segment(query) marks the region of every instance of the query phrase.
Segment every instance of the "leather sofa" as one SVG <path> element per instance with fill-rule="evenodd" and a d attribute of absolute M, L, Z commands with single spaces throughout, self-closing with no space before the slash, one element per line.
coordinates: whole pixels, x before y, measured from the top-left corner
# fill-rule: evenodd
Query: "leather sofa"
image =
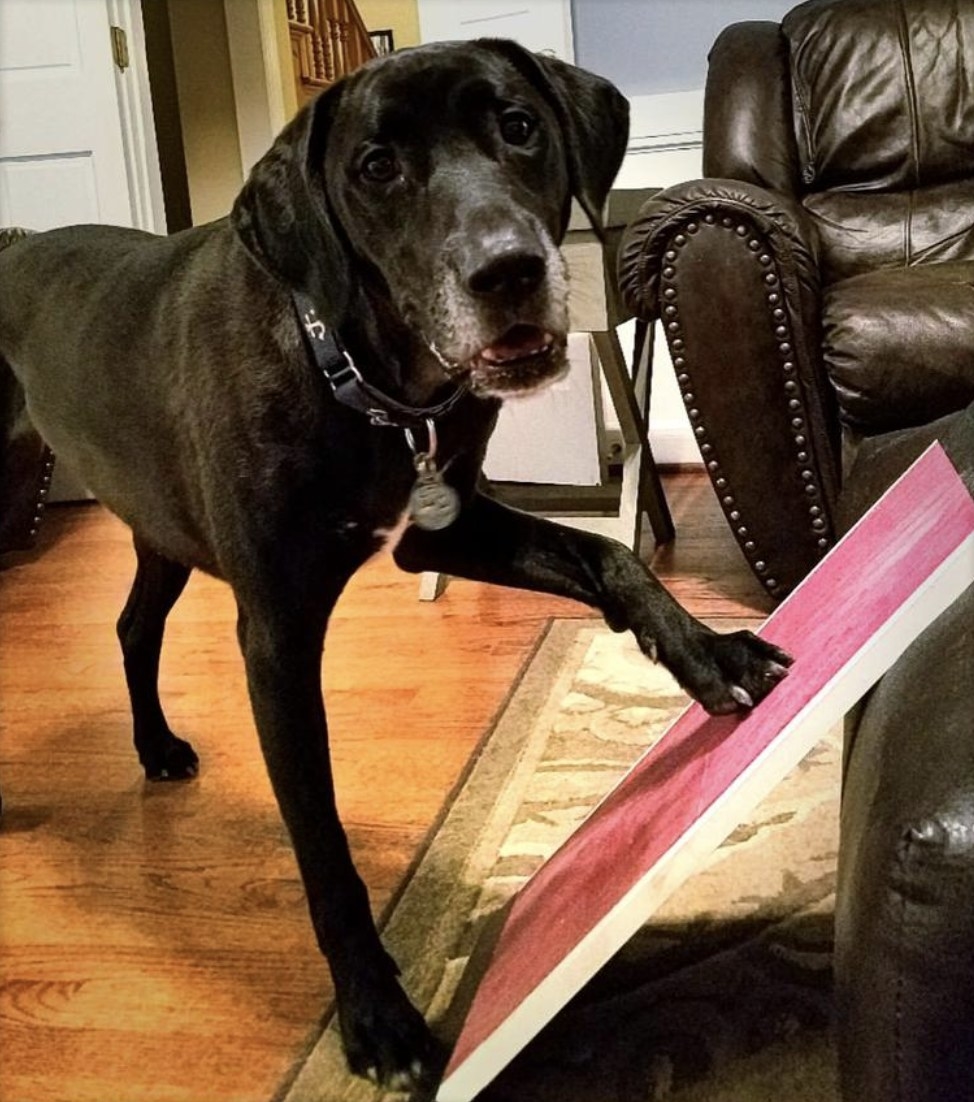
<path fill-rule="evenodd" d="M 766 592 L 783 597 L 931 440 L 939 438 L 974 493 L 974 3 L 958 0 L 809 0 L 777 23 L 745 23 L 728 26 L 711 50 L 705 100 L 704 178 L 666 189 L 645 204 L 623 237 L 619 266 L 621 292 L 637 316 L 661 322 L 702 457 L 740 547 Z M 974 1102 L 974 585 L 931 625 L 847 720 L 835 926 L 836 1028 L 843 1102 Z"/>
<path fill-rule="evenodd" d="M 679 383 L 708 471 L 742 551 L 769 595 L 783 597 L 836 540 L 836 502 L 844 474 L 863 439 L 937 419 L 974 401 L 974 4 L 952 0 L 809 0 L 780 22 L 734 23 L 719 36 L 710 54 L 705 96 L 703 167 L 706 178 L 665 189 L 644 205 L 625 236 L 620 253 L 620 285 L 636 316 L 661 320 Z"/>

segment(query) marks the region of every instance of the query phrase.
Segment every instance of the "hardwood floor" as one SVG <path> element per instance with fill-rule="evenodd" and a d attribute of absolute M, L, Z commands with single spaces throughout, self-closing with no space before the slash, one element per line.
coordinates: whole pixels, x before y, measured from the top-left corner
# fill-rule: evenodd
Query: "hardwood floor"
<path fill-rule="evenodd" d="M 192 739 L 203 760 L 201 776 L 192 783 L 146 785 L 130 745 L 129 711 L 114 630 L 135 562 L 126 529 L 96 505 L 50 509 L 39 555 L 0 573 L 0 774 L 5 802 L 0 850 L 0 1102 L 267 1102 L 311 1038 L 330 997 L 328 974 L 314 942 L 292 856 L 259 758 L 234 631 L 235 613 L 228 589 L 211 579 L 196 575 L 171 617 L 162 670 L 163 695 L 172 728 Z M 326 648 L 324 672 L 340 803 L 358 863 L 379 911 L 387 903 L 550 617 L 587 613 L 566 601 L 454 580 L 435 606 L 417 601 L 417 581 L 380 556 L 355 578 L 335 613 Z M 655 553 L 656 570 L 691 611 L 712 619 L 767 612 L 768 606 L 742 563 L 703 474 L 679 473 L 665 479 L 678 534 L 676 544 Z"/>

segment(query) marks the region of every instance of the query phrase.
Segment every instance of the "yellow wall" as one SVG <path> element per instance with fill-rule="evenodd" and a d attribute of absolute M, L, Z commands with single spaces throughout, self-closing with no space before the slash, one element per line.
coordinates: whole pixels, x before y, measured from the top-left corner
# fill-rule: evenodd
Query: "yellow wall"
<path fill-rule="evenodd" d="M 227 215 L 242 185 L 243 176 L 223 0 L 168 0 L 169 22 L 192 219 L 195 225 Z M 396 48 L 419 44 L 419 24 L 416 0 L 356 0 L 368 30 L 392 29 Z M 274 12 L 285 112 L 289 118 L 296 108 L 285 0 L 275 0 Z"/>
<path fill-rule="evenodd" d="M 243 180 L 223 0 L 169 0 L 169 14 L 180 117 L 193 222 L 198 224 L 218 218 L 228 213 Z"/>
<path fill-rule="evenodd" d="M 278 58 L 278 66 L 280 71 L 285 118 L 290 119 L 298 109 L 298 103 L 291 49 L 286 0 L 274 0 L 274 19 Z"/>
<path fill-rule="evenodd" d="M 418 45 L 420 41 L 420 35 L 418 11 L 416 0 L 356 0 L 356 4 L 367 28 L 371 31 L 393 29 L 395 48 Z"/>

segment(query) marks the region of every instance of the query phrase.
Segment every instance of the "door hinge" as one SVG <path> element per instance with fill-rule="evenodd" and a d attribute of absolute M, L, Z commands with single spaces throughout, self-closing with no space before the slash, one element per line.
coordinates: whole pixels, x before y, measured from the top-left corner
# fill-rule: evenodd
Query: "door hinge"
<path fill-rule="evenodd" d="M 129 65 L 129 56 L 126 31 L 121 27 L 117 26 L 111 26 L 110 31 L 111 35 L 112 51 L 113 59 L 119 70 L 124 72 Z"/>

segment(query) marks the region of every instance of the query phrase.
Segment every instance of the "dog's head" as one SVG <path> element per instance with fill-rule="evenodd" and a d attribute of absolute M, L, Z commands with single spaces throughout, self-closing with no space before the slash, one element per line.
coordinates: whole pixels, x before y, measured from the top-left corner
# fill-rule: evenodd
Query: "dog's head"
<path fill-rule="evenodd" d="M 573 194 L 599 230 L 600 213 L 624 153 L 628 131 L 628 106 L 611 84 L 584 71 L 499 39 L 418 47 L 373 62 L 330 89 L 297 116 L 255 168 L 234 209 L 234 224 L 248 248 L 281 280 L 314 294 L 330 322 L 341 327 L 357 290 L 367 285 L 371 299 L 382 298 L 448 376 L 468 378 L 475 392 L 502 396 L 530 389 L 558 375 L 564 369 L 567 322 L 567 282 L 557 246 L 565 231 Z"/>

